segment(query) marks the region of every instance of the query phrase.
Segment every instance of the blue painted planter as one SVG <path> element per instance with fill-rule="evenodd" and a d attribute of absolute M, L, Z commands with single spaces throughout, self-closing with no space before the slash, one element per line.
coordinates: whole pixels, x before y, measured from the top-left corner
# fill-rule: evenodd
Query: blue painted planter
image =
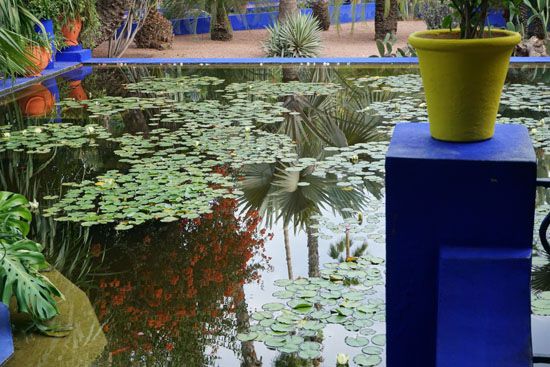
<path fill-rule="evenodd" d="M 53 21 L 49 19 L 41 19 L 40 21 L 45 30 L 46 33 L 51 41 L 51 44 L 52 56 L 48 65 L 45 69 L 52 69 L 54 68 L 55 56 L 55 43 L 54 45 L 55 34 Z M 38 33 L 42 33 L 41 27 L 35 26 L 35 31 Z"/>
<path fill-rule="evenodd" d="M 233 30 L 238 31 L 256 29 L 263 29 L 274 24 L 278 17 L 278 12 L 263 12 L 259 13 L 233 14 L 228 16 Z M 333 6 L 329 7 L 332 20 L 338 15 L 340 19 L 340 23 L 349 23 L 353 21 L 370 20 L 374 19 L 375 9 L 374 3 L 367 3 L 365 4 L 357 4 L 355 8 L 351 5 L 342 5 L 339 9 L 339 15 L 337 9 Z M 201 16 L 203 17 L 188 18 L 172 20 L 174 32 L 175 35 L 196 34 L 210 33 L 210 16 Z M 301 9 L 302 14 L 310 14 L 312 9 Z"/>
<path fill-rule="evenodd" d="M 9 311 L 7 307 L 2 303 L 0 303 L 0 365 L 7 361 L 14 353 L 14 348 L 11 329 L 9 315 Z"/>

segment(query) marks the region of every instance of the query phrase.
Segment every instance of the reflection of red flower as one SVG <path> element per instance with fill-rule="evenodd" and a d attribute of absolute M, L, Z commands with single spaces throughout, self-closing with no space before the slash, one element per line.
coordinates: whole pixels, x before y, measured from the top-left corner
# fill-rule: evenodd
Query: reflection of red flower
<path fill-rule="evenodd" d="M 168 233 L 173 236 L 168 240 L 152 235 L 144 239 L 144 245 L 128 247 L 129 255 L 123 255 L 122 269 L 112 269 L 116 276 L 103 276 L 99 281 L 100 287 L 92 297 L 101 323 L 109 321 L 109 348 L 112 356 L 121 353 L 120 365 L 124 365 L 130 351 L 137 358 L 144 356 L 169 353 L 175 356 L 195 356 L 203 359 L 204 349 L 208 343 L 213 350 L 217 349 L 216 343 L 228 343 L 227 334 L 234 334 L 234 313 L 245 297 L 241 286 L 249 281 L 258 280 L 257 264 L 249 263 L 255 254 L 260 254 L 267 236 L 265 230 L 257 229 L 261 219 L 255 211 L 242 216 L 234 216 L 238 206 L 237 200 L 224 199 L 213 204 L 212 212 L 196 219 L 182 221 L 171 226 L 179 229 L 179 233 Z"/>

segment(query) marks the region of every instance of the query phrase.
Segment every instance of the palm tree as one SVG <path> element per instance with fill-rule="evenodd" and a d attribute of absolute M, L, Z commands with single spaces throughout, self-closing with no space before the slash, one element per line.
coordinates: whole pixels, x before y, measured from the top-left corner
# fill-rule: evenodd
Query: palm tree
<path fill-rule="evenodd" d="M 375 0 L 375 39 L 383 40 L 387 33 L 397 33 L 398 5 L 397 0 Z"/>
<path fill-rule="evenodd" d="M 317 223 L 315 217 L 325 209 L 331 209 L 343 216 L 349 216 L 341 209 L 350 208 L 360 211 L 366 201 L 360 187 L 354 187 L 349 191 L 345 191 L 336 186 L 337 180 L 336 176 L 330 174 L 323 178 L 315 175 L 315 165 L 309 166 L 298 172 L 286 169 L 291 167 L 281 161 L 273 164 L 257 164 L 245 166 L 242 172 L 241 188 L 244 193 L 242 200 L 244 210 L 256 209 L 270 226 L 277 221 L 282 220 L 284 228 L 292 224 L 295 230 L 305 229 L 307 235 L 309 276 L 319 276 L 319 261 L 318 242 L 314 228 Z M 282 101 L 286 108 L 299 113 L 298 117 L 289 115 L 280 125 L 263 127 L 275 133 L 288 135 L 296 144 L 298 156 L 322 159 L 326 153 L 323 147 L 330 146 L 345 147 L 349 145 L 381 139 L 376 130 L 378 123 L 376 118 L 356 111 L 364 108 L 370 97 L 344 83 L 346 89 L 342 97 L 330 96 L 287 96 Z M 345 83 L 349 82 L 335 74 L 314 71 L 311 75 L 306 75 L 309 81 L 325 81 L 332 78 Z M 285 234 L 285 246 L 289 277 L 293 276 L 289 240 Z M 379 196 L 379 188 L 371 187 L 375 195 Z"/>
<path fill-rule="evenodd" d="M 330 18 L 329 5 L 328 0 L 314 0 L 311 4 L 312 12 L 314 17 L 319 21 L 320 27 L 323 31 L 328 31 L 330 27 Z"/>
<path fill-rule="evenodd" d="M 278 19 L 281 23 L 283 21 L 290 16 L 290 15 L 299 11 L 296 0 L 280 0 L 279 3 L 279 12 Z"/>
<path fill-rule="evenodd" d="M 211 16 L 213 20 L 211 28 L 211 39 L 221 41 L 228 41 L 232 39 L 233 35 L 231 25 L 228 16 L 226 6 L 227 1 L 221 0 L 213 0 L 211 6 L 213 11 Z"/>
<path fill-rule="evenodd" d="M 120 26 L 124 18 L 124 17 L 130 6 L 130 0 L 97 0 L 97 11 L 101 26 L 96 36 L 94 42 L 98 45 L 110 39 L 114 33 Z"/>

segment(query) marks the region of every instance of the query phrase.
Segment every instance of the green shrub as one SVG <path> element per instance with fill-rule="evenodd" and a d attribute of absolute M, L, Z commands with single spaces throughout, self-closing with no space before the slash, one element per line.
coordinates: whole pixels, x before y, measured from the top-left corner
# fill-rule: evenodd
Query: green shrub
<path fill-rule="evenodd" d="M 21 195 L 8 192 L 0 191 L 0 302 L 9 305 L 13 296 L 16 300 L 19 312 L 29 313 L 35 322 L 39 322 L 51 319 L 58 314 L 56 302 L 54 297 L 62 297 L 61 293 L 40 271 L 49 267 L 42 253 L 42 246 L 26 237 L 29 232 L 32 215 L 29 209 L 30 204 L 26 198 Z"/>
<path fill-rule="evenodd" d="M 263 46 L 265 52 L 268 57 L 282 57 L 309 58 L 319 56 L 321 48 L 321 33 L 318 21 L 311 15 L 302 15 L 298 13 L 289 17 L 282 23 L 277 23 L 273 26 L 267 28 L 269 35 Z"/>

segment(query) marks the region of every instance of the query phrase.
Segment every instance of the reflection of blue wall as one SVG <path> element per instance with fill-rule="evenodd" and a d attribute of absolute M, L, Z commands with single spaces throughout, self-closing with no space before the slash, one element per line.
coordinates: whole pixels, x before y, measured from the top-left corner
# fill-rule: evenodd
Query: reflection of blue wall
<path fill-rule="evenodd" d="M 234 31 L 254 29 L 262 29 L 270 25 L 274 24 L 278 16 L 278 12 L 266 12 L 264 13 L 233 14 L 228 16 Z M 210 17 L 205 16 L 203 17 L 189 18 L 172 20 L 175 35 L 192 34 L 201 34 L 210 32 Z M 340 23 L 348 23 L 355 19 L 355 21 L 366 20 L 370 20 L 374 19 L 375 8 L 374 3 L 368 3 L 364 4 L 357 4 L 355 8 L 351 5 L 344 5 L 340 6 L 339 11 Z M 329 6 L 332 19 L 337 15 L 333 6 Z M 311 13 L 311 9 L 302 9 L 302 13 L 306 14 Z"/>
<path fill-rule="evenodd" d="M 72 70 L 62 74 L 61 77 L 66 80 L 70 81 L 74 81 L 83 80 L 89 75 L 92 73 L 93 69 L 91 66 L 82 66 L 82 67 Z"/>
<path fill-rule="evenodd" d="M 488 14 L 487 23 L 487 24 L 492 26 L 494 27 L 505 28 L 506 26 L 506 21 L 504 17 L 503 16 L 502 10 L 490 10 Z"/>

